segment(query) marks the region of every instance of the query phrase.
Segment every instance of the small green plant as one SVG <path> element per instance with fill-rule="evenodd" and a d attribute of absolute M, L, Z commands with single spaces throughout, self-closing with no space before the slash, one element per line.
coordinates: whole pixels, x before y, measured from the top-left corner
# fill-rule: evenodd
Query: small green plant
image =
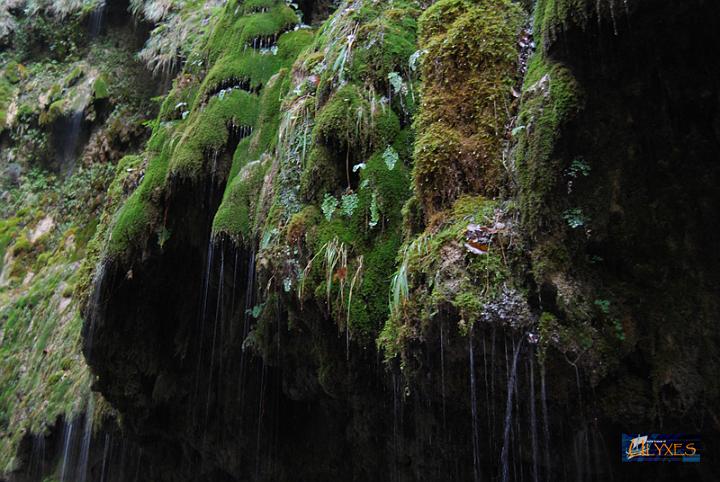
<path fill-rule="evenodd" d="M 325 260 L 326 294 L 328 305 L 330 302 L 330 298 L 333 282 L 336 272 L 336 268 L 339 265 L 338 273 L 346 273 L 347 267 L 347 246 L 336 237 L 325 245 Z M 346 276 L 344 275 L 337 276 L 339 283 L 340 295 L 341 299 L 343 298 Z"/>
<path fill-rule="evenodd" d="M 428 251 L 428 236 L 422 235 L 404 248 L 402 257 L 402 261 L 398 269 L 393 276 L 391 280 L 390 295 L 389 305 L 391 316 L 397 316 L 402 305 L 409 296 L 409 285 L 408 281 L 409 267 L 412 257 L 423 257 Z"/>
<path fill-rule="evenodd" d="M 612 320 L 612 321 L 615 331 L 615 335 L 620 342 L 625 341 L 625 336 L 624 329 L 621 322 L 617 319 L 616 318 Z"/>
<path fill-rule="evenodd" d="M 570 178 L 586 177 L 590 174 L 591 168 L 587 162 L 584 159 L 580 158 L 573 161 L 568 169 L 567 169 L 566 173 Z"/>
<path fill-rule="evenodd" d="M 346 334 L 349 334 L 350 315 L 351 311 L 352 301 L 352 297 L 354 289 L 357 283 L 362 282 L 363 269 L 364 265 L 364 256 L 360 255 L 357 260 L 358 265 L 350 284 L 347 306 L 346 329 Z"/>
<path fill-rule="evenodd" d="M 265 306 L 265 303 L 261 303 L 252 307 L 252 309 L 247 309 L 245 313 L 251 316 L 255 319 L 259 319 L 259 318 L 263 311 Z"/>
<path fill-rule="evenodd" d="M 377 194 L 373 191 L 372 198 L 370 208 L 370 216 L 369 227 L 375 227 L 378 223 L 380 219 L 380 215 L 377 198 Z"/>
<path fill-rule="evenodd" d="M 170 239 L 171 233 L 169 229 L 168 230 L 166 226 L 162 226 L 158 231 L 157 235 L 158 237 L 158 244 L 160 247 L 162 249 L 167 241 Z"/>
<path fill-rule="evenodd" d="M 382 156 L 385 163 L 389 170 L 393 170 L 399 159 L 399 155 L 392 146 L 388 146 L 384 152 Z"/>
<path fill-rule="evenodd" d="M 402 78 L 397 72 L 390 72 L 388 75 L 388 80 L 393 90 L 394 95 L 402 92 L 404 85 Z"/>
<path fill-rule="evenodd" d="M 341 210 L 344 216 L 351 217 L 358 206 L 359 200 L 358 195 L 354 193 L 350 193 L 342 196 L 342 205 Z"/>
<path fill-rule="evenodd" d="M 321 209 L 325 217 L 328 221 L 331 220 L 334 213 L 337 208 L 338 204 L 338 200 L 333 196 L 329 194 L 325 194 L 321 207 Z"/>
<path fill-rule="evenodd" d="M 574 208 L 567 210 L 563 213 L 563 217 L 569 226 L 574 229 L 582 227 L 586 224 L 586 220 L 583 213 L 581 208 Z"/>
<path fill-rule="evenodd" d="M 595 299 L 594 303 L 600 310 L 605 315 L 609 314 L 611 302 L 609 300 L 601 299 Z"/>
<path fill-rule="evenodd" d="M 408 63 L 408 65 L 411 71 L 416 71 L 418 66 L 418 62 L 422 56 L 423 55 L 428 52 L 425 50 L 418 50 L 412 54 L 409 58 Z"/>

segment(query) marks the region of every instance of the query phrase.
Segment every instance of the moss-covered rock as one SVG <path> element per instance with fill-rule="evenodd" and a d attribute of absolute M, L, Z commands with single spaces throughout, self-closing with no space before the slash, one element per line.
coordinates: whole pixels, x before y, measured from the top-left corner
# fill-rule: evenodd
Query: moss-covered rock
<path fill-rule="evenodd" d="M 523 19 L 521 11 L 514 3 L 503 0 L 479 4 L 460 0 L 439 1 L 425 11 L 419 20 L 419 42 L 424 51 L 421 71 L 424 82 L 420 110 L 417 118 L 418 142 L 415 147 L 417 160 L 415 179 L 416 192 L 428 215 L 451 206 L 455 198 L 464 193 L 483 193 L 490 196 L 497 194 L 502 170 L 503 137 L 509 118 L 512 85 L 516 84 L 517 38 Z"/>
<path fill-rule="evenodd" d="M 407 241 L 399 251 L 398 268 L 393 276 L 390 297 L 390 315 L 377 341 L 388 359 L 398 356 L 407 357 L 407 347 L 415 340 L 422 339 L 437 313 L 450 309 L 456 313 L 459 332 L 467 334 L 480 321 L 491 322 L 485 311 L 487 307 L 498 300 L 511 281 L 511 272 L 505 256 L 506 228 L 498 220 L 497 203 L 480 196 L 475 197 L 461 196 L 455 203 L 452 210 L 436 214 L 425 231 L 418 236 Z M 485 233 L 481 245 L 475 247 L 472 235 L 475 231 Z M 518 324 L 529 322 L 517 319 Z"/>

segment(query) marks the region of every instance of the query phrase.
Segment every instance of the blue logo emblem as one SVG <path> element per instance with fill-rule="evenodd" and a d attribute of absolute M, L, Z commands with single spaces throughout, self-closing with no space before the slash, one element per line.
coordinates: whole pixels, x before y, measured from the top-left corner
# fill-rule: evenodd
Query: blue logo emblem
<path fill-rule="evenodd" d="M 621 448 L 622 452 L 622 462 L 671 462 L 694 463 L 700 462 L 700 455 L 702 447 L 699 435 L 677 434 L 622 434 Z"/>

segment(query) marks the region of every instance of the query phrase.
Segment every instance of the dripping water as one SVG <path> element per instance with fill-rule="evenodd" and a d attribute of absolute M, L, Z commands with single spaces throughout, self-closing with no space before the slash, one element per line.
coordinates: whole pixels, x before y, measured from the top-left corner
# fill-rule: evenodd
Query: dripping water
<path fill-rule="evenodd" d="M 393 477 L 395 481 L 399 480 L 399 475 L 397 462 L 400 454 L 400 424 L 399 420 L 400 404 L 400 383 L 398 375 L 394 372 L 392 377 L 393 389 L 393 462 L 392 460 L 393 468 Z"/>
<path fill-rule="evenodd" d="M 240 376 L 238 386 L 240 398 L 240 412 L 242 413 L 244 404 L 245 392 L 244 387 L 248 361 L 246 357 L 244 343 L 249 333 L 254 301 L 255 271 L 255 247 L 253 243 L 248 262 L 245 291 L 244 309 L 242 312 L 243 319 L 242 338 L 243 346 L 240 355 Z"/>
<path fill-rule="evenodd" d="M 94 414 L 94 398 L 91 396 L 88 401 L 86 410 L 83 436 L 80 455 L 80 459 L 78 467 L 79 475 L 79 482 L 86 482 L 87 478 L 87 471 L 92 435 L 92 429 Z"/>
<path fill-rule="evenodd" d="M 44 469 L 46 450 L 45 436 L 39 435 L 32 438 L 33 440 L 31 456 L 26 475 L 32 480 L 42 478 L 42 476 Z"/>
<path fill-rule="evenodd" d="M 547 477 L 546 478 L 548 482 L 550 481 L 551 474 L 550 457 L 549 449 L 550 445 L 550 431 L 548 418 L 548 414 L 546 390 L 545 369 L 544 364 L 541 364 L 541 406 L 543 414 L 543 431 L 544 441 L 543 445 L 544 451 L 543 455 Z"/>
<path fill-rule="evenodd" d="M 575 371 L 576 379 L 576 384 L 578 392 L 578 399 L 581 409 L 583 408 L 583 402 L 582 397 L 581 384 L 579 370 L 576 363 L 571 364 L 573 365 Z"/>
<path fill-rule="evenodd" d="M 89 28 L 89 32 L 90 38 L 94 38 L 100 35 L 106 6 L 106 2 L 104 0 L 100 0 L 98 7 L 92 11 L 90 15 Z"/>
<path fill-rule="evenodd" d="M 261 374 L 260 395 L 258 411 L 257 431 L 256 450 L 256 455 L 255 480 L 260 480 L 261 443 L 261 438 L 264 414 L 265 409 L 266 385 L 267 367 L 263 361 L 262 365 Z"/>
<path fill-rule="evenodd" d="M 105 434 L 105 438 L 103 454 L 100 477 L 100 482 L 104 482 L 106 478 L 106 470 L 108 459 L 109 454 L 111 437 L 109 433 Z"/>
<path fill-rule="evenodd" d="M 589 446 L 587 430 L 587 425 L 583 421 L 583 426 L 581 430 L 576 433 L 573 442 L 573 446 L 575 467 L 575 476 L 574 480 L 581 482 L 585 481 L 585 475 L 589 467 Z"/>
<path fill-rule="evenodd" d="M 492 402 L 490 406 L 491 410 L 491 432 L 493 440 L 493 448 L 495 448 L 495 439 L 494 435 L 496 432 L 496 428 L 495 423 L 496 419 L 495 408 L 495 397 L 494 393 L 495 381 L 495 361 L 496 331 L 494 326 L 492 330 L 491 345 L 491 369 L 490 376 L 491 374 L 490 387 L 490 397 Z"/>
<path fill-rule="evenodd" d="M 203 280 L 203 295 L 201 307 L 201 312 L 198 318 L 200 324 L 199 329 L 200 336 L 198 338 L 199 347 L 198 348 L 198 357 L 196 366 L 195 383 L 195 389 L 193 393 L 193 400 L 198 398 L 200 391 L 200 375 L 203 357 L 204 343 L 204 337 L 209 290 L 210 276 L 212 268 L 214 255 L 214 243 L 212 237 L 208 241 L 208 247 L 206 257 L 206 263 L 205 272 Z M 196 410 L 194 410 L 195 403 L 194 402 L 189 405 L 194 419 Z"/>
<path fill-rule="evenodd" d="M 611 20 L 612 22 L 614 35 L 616 36 L 620 33 L 618 33 L 616 18 L 615 13 L 615 0 L 611 0 L 609 1 L 610 7 Z"/>
<path fill-rule="evenodd" d="M 516 443 L 510 446 L 513 450 L 513 467 L 516 481 L 518 478 L 518 470 L 517 461 L 520 461 L 519 471 L 520 469 L 519 480 L 522 482 L 524 481 L 524 475 L 522 462 L 524 459 L 522 449 L 522 445 L 519 434 L 521 434 L 520 422 L 521 422 L 519 401 L 520 401 L 517 382 L 515 382 L 513 387 L 514 393 L 515 409 L 515 413 L 518 414 L 515 418 L 515 426 L 511 435 L 512 441 Z M 516 348 L 515 340 L 512 339 L 513 354 L 515 352 Z M 515 447 L 517 447 L 517 455 L 515 452 Z M 516 381 L 518 377 L 516 373 L 515 377 Z"/>
<path fill-rule="evenodd" d="M 532 455 L 532 472 L 533 482 L 539 482 L 538 463 L 538 451 L 537 428 L 536 416 L 535 395 L 534 366 L 534 356 L 529 356 L 529 388 L 530 392 L 529 396 L 530 410 L 531 445 Z"/>
<path fill-rule="evenodd" d="M 140 449 L 138 457 L 136 470 L 135 472 L 134 481 L 136 482 L 138 481 L 140 472 L 142 457 L 143 454 L 142 449 Z"/>
<path fill-rule="evenodd" d="M 74 426 L 74 422 L 72 420 L 70 423 L 65 425 L 63 441 L 63 450 L 61 471 L 60 482 L 65 482 L 70 480 L 67 476 L 72 461 L 71 459 L 72 439 Z"/>
<path fill-rule="evenodd" d="M 349 317 L 345 325 L 345 330 L 346 352 L 346 361 L 349 362 L 350 358 L 350 334 L 349 321 Z M 348 365 L 348 370 L 349 368 L 349 363 Z"/>
<path fill-rule="evenodd" d="M 446 435 L 447 433 L 446 404 L 445 374 L 445 352 L 444 329 L 444 324 L 441 320 L 440 327 L 440 347 L 441 369 L 441 390 L 442 402 L 443 424 L 443 430 Z"/>
<path fill-rule="evenodd" d="M 208 391 L 206 399 L 205 422 L 204 421 L 205 432 L 207 427 L 209 419 L 209 415 L 210 401 L 212 393 L 212 387 L 215 353 L 217 342 L 217 335 L 218 321 L 221 317 L 224 279 L 224 256 L 223 241 L 221 241 L 220 252 L 220 266 L 215 314 L 214 318 L 213 337 L 210 355 L 210 364 L 208 386 Z"/>
<path fill-rule="evenodd" d="M 231 317 L 235 312 L 236 295 L 237 291 L 236 289 L 237 283 L 237 275 L 239 256 L 239 252 L 235 244 L 233 242 L 232 246 L 233 246 L 234 255 L 233 272 L 231 290 L 231 306 L 230 311 Z M 235 334 L 232 330 L 232 326 L 231 325 L 231 334 Z"/>
<path fill-rule="evenodd" d="M 472 424 L 473 456 L 474 478 L 476 482 L 480 480 L 480 459 L 479 436 L 478 428 L 477 407 L 476 381 L 475 372 L 473 333 L 471 328 L 469 340 L 470 381 Z"/>
<path fill-rule="evenodd" d="M 513 395 L 516 390 L 515 386 L 516 382 L 517 366 L 520 351 L 522 346 L 523 337 L 514 349 L 513 360 L 508 379 L 506 406 L 504 423 L 503 446 L 501 454 L 502 474 L 502 482 L 508 482 L 509 478 L 509 465 L 508 461 L 509 455 L 510 432 L 512 420 L 513 404 Z"/>
<path fill-rule="evenodd" d="M 69 119 L 63 120 L 62 131 L 62 147 L 60 151 L 60 156 L 59 161 L 61 170 L 65 172 L 66 174 L 72 172 L 75 166 L 75 160 L 80 134 L 82 121 L 84 114 L 82 110 L 72 113 Z"/>
<path fill-rule="evenodd" d="M 486 414 L 487 426 L 491 427 L 490 403 L 490 388 L 488 382 L 488 371 L 487 356 L 486 337 L 484 332 L 483 334 L 483 353 L 484 373 L 483 371 L 484 378 L 486 401 Z M 493 437 L 492 428 L 488 432 L 490 446 L 492 446 L 493 441 Z"/>

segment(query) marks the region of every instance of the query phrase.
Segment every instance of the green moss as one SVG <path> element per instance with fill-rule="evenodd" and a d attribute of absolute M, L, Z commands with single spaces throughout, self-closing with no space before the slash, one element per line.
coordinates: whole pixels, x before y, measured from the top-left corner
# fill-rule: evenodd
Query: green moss
<path fill-rule="evenodd" d="M 365 163 L 365 167 L 359 171 L 359 188 L 353 195 L 357 197 L 357 205 L 350 216 L 338 210 L 329 220 L 322 216 L 318 207 L 303 210 L 292 219 L 286 235 L 292 243 L 303 241 L 311 246 L 313 252 L 320 253 L 333 243 L 342 243 L 347 251 L 348 263 L 346 267 L 338 267 L 337 277 L 345 280 L 346 286 L 341 294 L 339 290 L 339 281 L 334 282 L 331 291 L 333 317 L 343 329 L 347 323 L 354 339 L 361 344 L 367 344 L 375 338 L 388 314 L 387 295 L 398 249 L 401 243 L 400 230 L 401 218 L 400 211 L 410 194 L 409 183 L 409 173 L 402 159 L 390 169 L 380 153 L 375 153 Z M 306 282 L 306 292 L 314 292 L 317 301 L 326 299 L 327 281 L 322 274 L 324 269 L 318 260 Z M 349 287 L 357 272 L 357 281 L 351 297 Z M 377 219 L 373 220 L 373 209 L 377 214 Z"/>
<path fill-rule="evenodd" d="M 144 238 L 145 232 L 151 221 L 150 209 L 141 199 L 141 194 L 136 191 L 127 201 L 120 212 L 114 226 L 110 240 L 109 249 L 110 253 L 120 253 L 126 251 L 128 246 L 138 242 Z"/>
<path fill-rule="evenodd" d="M 7 63 L 3 71 L 3 78 L 12 84 L 17 84 L 24 77 L 26 68 L 20 64 L 16 61 L 12 60 Z"/>
<path fill-rule="evenodd" d="M 168 154 L 169 146 L 165 145 L 164 150 L 149 161 L 143 180 L 139 186 L 125 202 L 115 215 L 107 242 L 107 254 L 113 256 L 120 256 L 127 255 L 131 247 L 142 246 L 152 232 L 148 228 L 153 226 L 156 218 L 158 197 L 162 195 L 165 184 L 169 166 Z M 155 133 L 149 142 L 150 146 L 154 144 L 153 138 L 157 144 L 162 144 L 159 140 L 165 137 L 165 127 L 159 127 L 160 130 Z M 131 158 L 127 162 L 137 162 L 136 158 Z"/>
<path fill-rule="evenodd" d="M 356 43 L 361 46 L 356 52 L 351 64 L 348 69 L 350 77 L 359 80 L 371 80 L 380 90 L 385 92 L 389 91 L 388 76 L 391 73 L 409 74 L 408 60 L 417 49 L 416 42 L 417 19 L 420 14 L 420 9 L 416 7 L 415 2 L 395 2 L 392 8 L 383 10 L 379 14 L 371 15 L 372 20 L 364 24 L 358 29 Z"/>
<path fill-rule="evenodd" d="M 466 154 L 463 148 L 461 134 L 451 128 L 437 122 L 422 132 L 415 145 L 415 160 L 413 174 L 415 189 L 419 199 L 430 213 L 435 212 L 437 206 L 443 206 L 453 201 L 459 193 L 466 189 L 463 171 L 457 167 L 461 162 L 459 157 Z"/>
<path fill-rule="evenodd" d="M 257 204 L 265 173 L 269 164 L 257 161 L 248 164 L 235 176 L 226 191 L 225 196 L 213 222 L 213 233 L 224 233 L 243 242 L 249 242 L 253 233 L 256 214 Z"/>
<path fill-rule="evenodd" d="M 384 111 L 373 97 L 372 103 L 364 98 L 359 88 L 353 84 L 347 84 L 337 91 L 317 115 L 314 133 L 316 140 L 332 150 L 335 154 L 351 155 L 357 159 L 358 154 L 366 153 L 372 149 L 376 149 L 388 144 L 396 137 L 400 129 L 398 117 L 389 108 Z"/>
<path fill-rule="evenodd" d="M 278 133 L 281 113 L 281 101 L 283 97 L 289 89 L 289 71 L 283 68 L 276 73 L 268 82 L 260 97 L 258 118 L 254 130 L 255 134 L 252 139 L 250 152 L 253 158 L 257 158 L 263 153 L 269 153 L 273 151 L 278 141 Z"/>
<path fill-rule="evenodd" d="M 0 78 L 0 133 L 5 129 L 7 121 L 7 110 L 11 102 L 14 95 L 14 90 L 10 82 L 4 77 L 4 76 Z"/>
<path fill-rule="evenodd" d="M 277 36 L 299 22 L 294 10 L 282 2 L 276 0 L 268 11 L 242 16 L 233 15 L 237 7 L 237 2 L 228 2 L 225 12 L 209 41 L 208 48 L 211 62 L 216 61 L 228 48 L 241 49 L 252 46 L 254 39 Z"/>
<path fill-rule="evenodd" d="M 283 33 L 298 21 L 294 11 L 283 2 L 277 1 L 238 5 L 236 1 L 229 1 L 203 50 L 210 59 L 211 68 L 203 79 L 189 64 L 187 71 L 177 78 L 170 94 L 166 97 L 147 148 L 150 161 L 142 184 L 115 216 L 108 244 L 108 255 L 118 255 L 127 252 L 130 247 L 144 243 L 159 228 L 157 207 L 170 179 L 186 178 L 196 180 L 220 167 L 213 162 L 228 146 L 233 128 L 248 136 L 241 140 L 234 153 L 225 193 L 213 226 L 214 233 L 229 234 L 239 240 L 248 239 L 254 229 L 255 212 L 264 175 L 269 163 L 254 163 L 276 146 L 282 94 L 289 88 L 285 67 L 289 67 L 297 55 L 312 39 L 313 33 L 307 29 Z M 251 46 L 252 41 L 261 37 L 264 45 L 276 40 L 278 50 L 260 53 Z"/>
<path fill-rule="evenodd" d="M 196 77 L 187 73 L 179 75 L 173 82 L 173 87 L 163 101 L 161 105 L 159 116 L 160 121 L 169 121 L 181 119 L 188 114 L 198 97 L 199 86 L 199 82 Z"/>
<path fill-rule="evenodd" d="M 357 87 L 349 84 L 338 90 L 335 94 L 317 115 L 315 133 L 317 139 L 326 145 L 333 146 L 341 146 L 340 150 L 347 149 L 358 144 L 367 139 L 367 131 L 369 119 L 369 108 Z"/>
<path fill-rule="evenodd" d="M 563 171 L 563 161 L 554 155 L 554 151 L 561 127 L 578 112 L 582 105 L 582 97 L 577 83 L 568 69 L 562 65 L 546 61 L 541 54 L 537 54 L 531 59 L 524 87 L 525 97 L 517 123 L 526 127 L 520 132 L 516 154 L 516 162 L 520 183 L 520 207 L 523 223 L 529 234 L 533 236 L 542 218 L 551 215 L 547 201 L 549 194 L 554 191 Z"/>
<path fill-rule="evenodd" d="M 99 217 L 97 226 L 84 251 L 84 257 L 74 289 L 74 297 L 79 300 L 85 300 L 89 297 L 96 270 L 103 254 L 118 256 L 125 255 L 129 247 L 140 241 L 140 239 L 133 240 L 129 234 L 133 229 L 132 224 L 128 221 L 132 216 L 125 214 L 124 226 L 118 226 L 116 221 L 122 214 L 124 209 L 123 204 L 127 199 L 129 186 L 136 182 L 142 171 L 143 159 L 140 155 L 127 155 L 118 161 L 113 178 L 107 189 L 102 212 Z M 137 198 L 132 202 L 136 204 L 128 207 L 129 212 L 141 205 L 150 213 L 151 208 L 148 201 L 153 198 L 146 190 L 144 195 L 137 194 Z M 157 170 L 161 166 L 155 165 L 150 169 L 151 181 L 156 184 L 162 179 Z M 147 217 L 145 213 L 137 217 Z"/>
<path fill-rule="evenodd" d="M 246 14 L 251 14 L 267 10 L 271 8 L 277 4 L 276 0 L 247 0 L 242 3 L 243 12 Z"/>
<path fill-rule="evenodd" d="M 373 239 L 372 247 L 364 253 L 362 281 L 353 296 L 350 308 L 349 319 L 349 328 L 362 345 L 374 340 L 381 328 L 382 322 L 388 315 L 387 299 L 384 295 L 388 292 L 390 285 L 390 279 L 394 270 L 396 254 L 401 242 L 399 234 L 394 230 L 381 235 Z"/>
<path fill-rule="evenodd" d="M 498 204 L 481 196 L 461 196 L 454 204 L 452 209 L 435 215 L 432 224 L 420 235 L 407 241 L 400 251 L 399 268 L 395 273 L 390 299 L 390 314 L 377 340 L 379 346 L 389 358 L 405 354 L 405 346 L 414 339 L 421 339 L 433 321 L 434 314 L 446 308 L 452 307 L 459 313 L 459 331 L 467 333 L 479 319 L 486 303 L 496 300 L 510 277 L 510 271 L 503 254 L 502 239 L 497 238 L 489 246 L 487 253 L 480 255 L 469 252 L 464 246 L 467 224 L 492 225 Z M 433 279 L 433 283 L 427 283 L 427 279 Z M 413 292 L 412 298 L 406 295 Z"/>
<path fill-rule="evenodd" d="M 214 153 L 220 151 L 227 143 L 229 136 L 229 128 L 252 127 L 257 119 L 258 107 L 256 100 L 251 94 L 240 90 L 234 90 L 221 97 L 212 97 L 206 107 L 192 113 L 186 122 L 183 132 L 172 155 L 172 160 L 170 164 L 170 173 L 175 176 L 192 178 L 198 175 L 205 167 L 205 160 Z"/>
<path fill-rule="evenodd" d="M 316 146 L 309 153 L 301 175 L 300 186 L 300 193 L 304 200 L 309 201 L 320 201 L 325 193 L 337 191 L 343 184 L 344 174 L 337 166 L 345 160 L 340 161 L 334 158 L 330 150 L 323 146 Z"/>
<path fill-rule="evenodd" d="M 495 0 L 479 3 L 462 0 L 440 0 L 427 9 L 419 19 L 419 46 L 426 51 L 422 61 L 423 93 L 419 114 L 416 121 L 418 140 L 416 147 L 416 192 L 428 216 L 437 211 L 449 208 L 456 197 L 464 193 L 482 193 L 489 196 L 497 195 L 502 169 L 503 132 L 508 121 L 511 88 L 515 82 L 517 52 L 516 39 L 524 18 L 520 7 L 508 0 Z"/>
<path fill-rule="evenodd" d="M 287 287 L 299 286 L 300 304 L 315 302 L 328 312 L 341 331 L 349 330 L 350 338 L 364 346 L 375 338 L 388 314 L 386 298 L 401 238 L 402 207 L 411 194 L 408 167 L 411 163 L 413 134 L 409 128 L 401 129 L 400 117 L 407 123 L 409 102 L 410 88 L 407 63 L 409 56 L 415 52 L 416 19 L 420 10 L 417 2 L 400 0 L 392 3 L 366 2 L 353 9 L 339 9 L 321 29 L 312 48 L 305 51 L 292 69 L 290 93 L 281 107 L 286 114 L 281 117 L 278 163 L 279 170 L 274 179 L 274 200 L 265 223 L 262 256 L 269 259 L 287 251 L 286 243 L 300 259 L 292 260 L 272 275 Z M 381 93 L 390 95 L 388 75 L 391 71 L 402 75 L 404 91 L 389 102 Z M 334 198 L 338 208 L 325 216 L 320 207 L 325 198 Z M 327 267 L 327 257 L 339 254 L 343 261 L 333 267 Z M 297 280 L 288 277 L 287 265 L 298 264 Z M 322 365 L 319 372 L 331 374 L 333 368 Z"/>
<path fill-rule="evenodd" d="M 251 240 L 251 236 L 257 233 L 261 226 L 256 225 L 262 220 L 264 214 L 258 211 L 262 205 L 260 197 L 265 174 L 270 166 L 270 161 L 265 159 L 276 148 L 280 118 L 280 104 L 283 93 L 287 91 L 287 70 L 282 69 L 269 80 L 259 99 L 258 116 L 253 135 L 240 142 L 233 157 L 233 161 L 223 201 L 214 220 L 213 230 L 214 234 L 223 233 L 229 235 L 238 241 L 247 242 Z"/>
<path fill-rule="evenodd" d="M 288 224 L 285 229 L 285 237 L 287 242 L 291 245 L 296 245 L 300 243 L 304 244 L 308 241 L 306 237 L 308 233 L 313 231 L 322 221 L 322 214 L 316 206 L 312 205 L 307 205 L 300 211 L 292 216 Z"/>
<path fill-rule="evenodd" d="M 40 125 L 48 125 L 53 123 L 65 114 L 65 111 L 67 102 L 63 99 L 59 99 L 50 104 L 50 105 L 46 111 L 40 113 L 39 120 Z"/>
<path fill-rule="evenodd" d="M 0 446 L 0 471 L 7 473 L 15 468 L 15 450 L 26 432 L 43 433 L 56 422 L 58 416 L 68 416 L 81 410 L 90 387 L 90 373 L 83 361 L 80 351 L 80 326 L 82 322 L 72 301 L 64 297 L 65 285 L 75 273 L 75 264 L 62 262 L 42 268 L 22 292 L 9 299 L 0 294 L 0 317 L 3 321 L 3 342 L 0 348 L 0 356 L 5 362 L 0 367 L 0 424 L 5 435 Z"/>
<path fill-rule="evenodd" d="M 65 87 L 71 87 L 75 85 L 85 74 L 83 67 L 79 65 L 74 67 L 72 71 L 68 73 L 63 82 Z"/>
<path fill-rule="evenodd" d="M 95 100 L 101 100 L 105 99 L 109 97 L 109 88 L 107 78 L 103 75 L 99 75 L 95 80 L 93 84 L 93 96 Z"/>
<path fill-rule="evenodd" d="M 299 30 L 285 33 L 279 37 L 277 45 L 277 53 L 272 55 L 264 54 L 252 49 L 247 49 L 243 46 L 239 46 L 234 50 L 229 50 L 215 62 L 203 81 L 200 91 L 205 95 L 218 89 L 218 86 L 231 80 L 241 83 L 247 82 L 249 89 L 256 90 L 267 84 L 270 78 L 282 68 L 290 66 L 300 52 L 312 41 L 313 33 L 307 30 Z"/>

